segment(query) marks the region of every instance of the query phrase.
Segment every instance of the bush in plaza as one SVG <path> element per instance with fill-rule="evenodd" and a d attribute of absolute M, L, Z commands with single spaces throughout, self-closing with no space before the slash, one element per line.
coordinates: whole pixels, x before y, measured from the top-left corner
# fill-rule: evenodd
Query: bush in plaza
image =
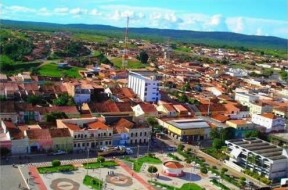
<path fill-rule="evenodd" d="M 183 151 L 184 149 L 184 145 L 183 144 L 179 144 L 177 148 L 178 150 Z"/>
<path fill-rule="evenodd" d="M 148 171 L 150 173 L 155 173 L 159 170 L 154 166 L 149 166 Z"/>
<path fill-rule="evenodd" d="M 97 159 L 97 162 L 101 162 L 101 163 L 105 162 L 105 158 L 101 156 L 100 155 Z"/>
<path fill-rule="evenodd" d="M 53 160 L 52 162 L 52 166 L 55 167 L 60 166 L 61 165 L 61 161 L 59 160 Z"/>
<path fill-rule="evenodd" d="M 205 167 L 201 167 L 200 172 L 204 174 L 207 174 L 208 172 L 207 168 Z"/>

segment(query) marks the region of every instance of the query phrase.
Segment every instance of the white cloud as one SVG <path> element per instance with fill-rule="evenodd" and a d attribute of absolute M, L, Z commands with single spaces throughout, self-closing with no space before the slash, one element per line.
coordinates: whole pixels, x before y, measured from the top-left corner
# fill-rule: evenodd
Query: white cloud
<path fill-rule="evenodd" d="M 37 13 L 38 15 L 43 16 L 51 16 L 52 14 L 52 12 L 51 12 L 45 7 L 41 8 L 40 8 Z"/>
<path fill-rule="evenodd" d="M 19 6 L 9 6 L 5 8 L 8 10 L 14 12 L 21 12 L 26 13 L 31 12 L 35 12 L 35 9 L 27 8 L 29 7 Z"/>
<path fill-rule="evenodd" d="M 92 9 L 89 14 L 93 16 L 99 16 L 103 14 L 96 9 Z"/>
<path fill-rule="evenodd" d="M 70 10 L 66 7 L 61 7 L 63 8 L 55 8 L 54 11 L 56 13 L 63 14 L 67 14 L 69 11 Z"/>
<path fill-rule="evenodd" d="M 75 15 L 82 15 L 87 13 L 88 11 L 85 9 L 78 8 L 73 8 L 75 9 L 71 9 L 69 12 L 70 14 Z"/>
<path fill-rule="evenodd" d="M 261 29 L 262 28 L 257 28 L 255 35 L 261 36 L 262 34 L 263 36 L 263 33 Z"/>

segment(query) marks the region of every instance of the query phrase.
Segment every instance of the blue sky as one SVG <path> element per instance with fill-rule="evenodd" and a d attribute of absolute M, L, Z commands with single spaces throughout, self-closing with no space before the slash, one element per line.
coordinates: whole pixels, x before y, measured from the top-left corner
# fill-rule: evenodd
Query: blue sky
<path fill-rule="evenodd" d="M 140 0 L 46 0 L 3 0 L 0 4 L 1 18 L 15 20 L 61 23 L 65 24 L 70 23 L 101 24 L 125 27 L 126 17 L 130 16 L 130 27 L 145 27 L 175 29 L 202 31 L 226 31 L 254 35 L 279 36 L 277 37 L 288 38 L 288 5 L 287 0 Z"/>

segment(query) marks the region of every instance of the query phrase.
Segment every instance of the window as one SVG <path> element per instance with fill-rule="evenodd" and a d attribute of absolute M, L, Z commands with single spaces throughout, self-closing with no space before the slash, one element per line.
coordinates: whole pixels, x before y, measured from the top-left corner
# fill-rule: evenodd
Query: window
<path fill-rule="evenodd" d="M 86 146 L 89 147 L 89 143 L 87 143 Z"/>
<path fill-rule="evenodd" d="M 83 134 L 81 134 L 81 138 L 83 138 Z"/>
<path fill-rule="evenodd" d="M 110 136 L 113 134 L 109 133 L 109 137 Z"/>
<path fill-rule="evenodd" d="M 84 138 L 87 138 L 87 135 L 85 133 Z"/>
<path fill-rule="evenodd" d="M 142 132 L 140 132 L 140 136 L 142 136 Z"/>
<path fill-rule="evenodd" d="M 110 140 L 109 143 L 110 146 L 112 144 Z"/>
<path fill-rule="evenodd" d="M 82 143 L 82 147 L 86 146 L 85 145 L 85 143 Z"/>
<path fill-rule="evenodd" d="M 77 137 L 75 134 L 74 138 L 76 139 Z"/>
<path fill-rule="evenodd" d="M 105 144 L 108 145 L 108 141 L 105 141 Z"/>
<path fill-rule="evenodd" d="M 80 138 L 80 134 L 78 134 L 78 138 Z"/>
<path fill-rule="evenodd" d="M 80 147 L 80 143 L 78 143 L 78 147 Z"/>
<path fill-rule="evenodd" d="M 145 131 L 144 136 L 147 136 L 147 132 L 146 133 Z"/>
<path fill-rule="evenodd" d="M 100 137 L 100 134 L 98 134 L 98 137 Z"/>
<path fill-rule="evenodd" d="M 131 133 L 131 137 L 133 137 L 133 133 Z"/>
<path fill-rule="evenodd" d="M 136 138 L 138 135 L 137 131 L 135 134 Z"/>
<path fill-rule="evenodd" d="M 106 136 L 106 133 L 104 133 L 104 136 Z"/>
<path fill-rule="evenodd" d="M 102 145 L 104 143 L 100 142 L 99 141 L 99 145 Z"/>
<path fill-rule="evenodd" d="M 147 96 L 147 93 L 144 93 L 144 96 Z"/>
<path fill-rule="evenodd" d="M 74 146 L 75 147 L 78 145 L 75 143 Z"/>

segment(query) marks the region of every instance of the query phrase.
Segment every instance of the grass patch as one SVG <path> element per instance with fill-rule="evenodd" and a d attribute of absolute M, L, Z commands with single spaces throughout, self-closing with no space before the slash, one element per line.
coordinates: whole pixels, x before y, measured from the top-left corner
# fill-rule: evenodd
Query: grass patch
<path fill-rule="evenodd" d="M 135 160 L 134 163 L 134 168 L 133 168 L 136 172 L 140 172 L 141 166 L 142 168 L 143 163 L 156 164 L 161 164 L 162 162 L 159 158 L 149 155 L 145 155 L 147 156 L 144 156 Z"/>
<path fill-rule="evenodd" d="M 108 167 L 114 167 L 119 165 L 114 161 L 105 161 L 104 163 L 96 162 L 84 163 L 83 165 L 85 169 L 94 169 Z"/>
<path fill-rule="evenodd" d="M 106 36 L 96 35 L 91 34 L 77 33 L 78 34 L 73 34 L 72 38 L 77 39 L 75 40 L 80 40 L 92 42 L 102 42 L 108 39 Z"/>
<path fill-rule="evenodd" d="M 224 190 L 230 190 L 230 188 L 229 188 L 223 184 L 219 182 L 215 179 L 212 179 L 211 181 L 215 186 L 219 187 Z"/>
<path fill-rule="evenodd" d="M 80 78 L 79 70 L 83 69 L 82 68 L 74 67 L 68 68 L 66 69 L 58 68 L 57 64 L 53 63 L 48 63 L 38 68 L 38 72 L 40 76 L 57 77 L 65 77 L 76 78 Z"/>
<path fill-rule="evenodd" d="M 139 61 L 140 60 L 134 59 L 132 60 L 128 60 L 127 68 L 132 69 L 137 69 L 144 68 L 150 65 L 147 64 L 144 64 Z M 122 58 L 112 58 L 114 59 L 110 60 L 114 65 L 115 68 L 121 68 L 122 66 Z"/>
<path fill-rule="evenodd" d="M 83 180 L 83 184 L 89 187 L 93 187 L 91 188 L 94 189 L 98 190 L 102 189 L 103 183 L 102 181 L 97 178 L 87 175 L 86 174 Z"/>
<path fill-rule="evenodd" d="M 61 165 L 59 166 L 53 166 L 43 167 L 39 167 L 37 168 L 40 174 L 53 173 L 61 172 L 65 172 L 74 171 L 78 169 L 72 165 Z"/>
<path fill-rule="evenodd" d="M 155 181 L 149 180 L 149 184 L 150 183 L 155 186 L 159 186 L 165 188 L 167 190 L 201 190 L 205 189 L 203 188 L 198 185 L 194 183 L 187 183 L 183 184 L 180 188 L 173 186 L 162 183 Z"/>
<path fill-rule="evenodd" d="M 174 160 L 181 161 L 182 161 L 179 157 L 171 153 L 169 153 L 166 155 Z"/>
<path fill-rule="evenodd" d="M 101 54 L 101 52 L 96 50 L 92 52 L 92 55 L 96 57 L 100 56 Z"/>

